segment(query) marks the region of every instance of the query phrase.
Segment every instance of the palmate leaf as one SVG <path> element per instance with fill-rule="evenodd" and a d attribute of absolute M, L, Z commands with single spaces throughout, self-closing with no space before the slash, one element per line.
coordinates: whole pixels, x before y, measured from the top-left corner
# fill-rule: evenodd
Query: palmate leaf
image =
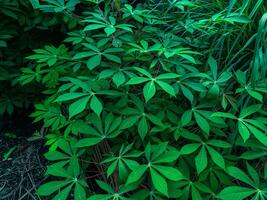
<path fill-rule="evenodd" d="M 142 152 L 138 151 L 131 151 L 133 144 L 127 145 L 129 146 L 122 145 L 119 151 L 117 156 L 115 156 L 109 157 L 102 162 L 103 163 L 111 163 L 108 168 L 107 173 L 108 177 L 109 176 L 114 173 L 117 168 L 118 168 L 119 176 L 121 180 L 125 180 L 129 173 L 129 170 L 127 169 L 133 170 L 139 166 L 138 161 L 137 163 L 134 159 L 142 155 Z"/>

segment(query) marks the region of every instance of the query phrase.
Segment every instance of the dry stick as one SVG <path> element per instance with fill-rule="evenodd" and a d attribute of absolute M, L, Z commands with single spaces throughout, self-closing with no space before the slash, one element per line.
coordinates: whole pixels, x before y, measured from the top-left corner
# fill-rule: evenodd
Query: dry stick
<path fill-rule="evenodd" d="M 111 152 L 111 148 L 109 146 L 107 141 L 104 141 L 101 146 L 103 153 Z M 110 178 L 110 182 L 113 187 L 117 191 L 116 179 L 115 181 L 111 176 Z"/>
<path fill-rule="evenodd" d="M 32 193 L 30 191 L 32 190 L 27 190 L 25 187 L 24 190 L 26 190 L 26 194 L 25 192 L 26 196 L 27 194 L 31 196 L 34 200 L 36 200 L 36 199 Z M 22 200 L 22 198 L 18 199 L 21 200 Z"/>
<path fill-rule="evenodd" d="M 94 160 L 95 162 L 100 163 L 100 160 L 101 154 L 98 147 L 100 145 L 97 145 L 94 149 L 94 154 L 93 152 Z M 96 166 L 97 168 L 100 172 L 104 172 L 104 169 L 102 165 L 98 165 Z M 107 181 L 106 177 L 103 175 L 102 174 L 102 178 L 106 181 Z"/>
<path fill-rule="evenodd" d="M 114 181 L 111 177 L 111 180 L 116 191 L 117 193 L 119 189 L 118 182 L 118 174 L 117 170 L 116 170 L 113 176 L 114 177 Z M 106 147 L 106 152 L 110 152 L 109 153 L 112 151 L 110 146 L 107 140 L 106 142 L 105 140 L 104 145 L 105 149 Z"/>
<path fill-rule="evenodd" d="M 34 190 L 36 191 L 36 189 L 37 185 L 35 183 L 32 178 L 32 175 L 28 173 L 27 173 L 29 177 L 30 181 L 32 184 Z M 37 196 L 39 200 L 40 200 L 42 199 L 38 196 Z"/>

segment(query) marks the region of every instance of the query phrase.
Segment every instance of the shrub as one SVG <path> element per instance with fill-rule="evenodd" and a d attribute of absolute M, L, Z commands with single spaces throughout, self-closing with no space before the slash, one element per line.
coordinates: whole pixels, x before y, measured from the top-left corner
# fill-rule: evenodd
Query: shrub
<path fill-rule="evenodd" d="M 56 178 L 42 185 L 37 192 L 40 196 L 50 196 L 55 200 L 62 200 L 74 197 L 75 200 L 114 199 L 222 199 L 226 200 L 263 199 L 267 197 L 266 179 L 267 175 L 266 154 L 267 138 L 266 134 L 267 124 L 265 99 L 267 90 L 266 81 L 266 4 L 263 0 L 230 1 L 174 0 L 170 1 L 154 0 L 145 1 L 109 0 L 105 1 L 51 0 L 42 1 L 32 0 L 35 11 L 48 15 L 58 25 L 66 28 L 60 31 L 62 41 L 49 43 L 34 50 L 33 54 L 27 57 L 29 64 L 22 69 L 22 73 L 17 80 L 23 85 L 37 88 L 44 96 L 35 106 L 35 111 L 32 115 L 35 122 L 42 121 L 49 134 L 45 136 L 50 150 L 44 156 L 53 163 L 47 167 L 47 174 Z"/>

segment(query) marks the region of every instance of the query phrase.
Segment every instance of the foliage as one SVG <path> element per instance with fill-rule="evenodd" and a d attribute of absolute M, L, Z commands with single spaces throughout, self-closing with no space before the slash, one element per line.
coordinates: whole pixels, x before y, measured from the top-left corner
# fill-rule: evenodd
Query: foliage
<path fill-rule="evenodd" d="M 47 131 L 46 140 L 49 150 L 44 156 L 53 163 L 47 167 L 47 174 L 56 178 L 42 185 L 37 192 L 40 196 L 49 196 L 54 200 L 62 200 L 74 197 L 75 200 L 118 199 L 211 199 L 236 200 L 249 199 L 260 200 L 267 199 L 267 166 L 266 162 L 267 138 L 266 95 L 267 91 L 266 66 L 266 3 L 262 0 L 232 0 L 228 1 L 216 0 L 151 0 L 147 1 L 119 0 L 96 1 L 90 0 L 42 0 L 31 0 L 32 13 L 41 13 L 33 17 L 49 16 L 52 25 L 41 20 L 31 26 L 38 27 L 38 22 L 48 29 L 52 26 L 61 26 L 57 34 L 62 34 L 60 40 L 36 45 L 31 55 L 28 55 L 20 74 L 13 75 L 11 80 L 22 87 L 31 89 L 42 94 L 42 98 L 36 99 L 35 112 L 31 114 L 35 122 L 42 122 Z M 9 79 L 8 72 L 4 69 L 3 80 Z M 13 110 L 7 106 L 2 112 Z M 6 38 L 2 37 L 4 47 Z"/>

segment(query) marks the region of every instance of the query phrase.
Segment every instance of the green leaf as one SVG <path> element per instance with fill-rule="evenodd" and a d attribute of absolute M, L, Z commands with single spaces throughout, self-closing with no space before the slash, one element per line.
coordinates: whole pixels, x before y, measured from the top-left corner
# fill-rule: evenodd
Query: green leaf
<path fill-rule="evenodd" d="M 136 67 L 134 67 L 135 71 L 136 69 L 137 71 L 151 79 L 152 79 L 152 76 L 149 72 L 142 68 Z"/>
<path fill-rule="evenodd" d="M 239 180 L 252 186 L 254 186 L 254 182 L 247 176 L 245 172 L 244 172 L 238 168 L 233 166 L 229 166 L 231 167 L 227 167 L 226 171 L 228 171 L 226 172 L 234 178 Z"/>
<path fill-rule="evenodd" d="M 190 122 L 192 118 L 192 110 L 188 110 L 184 112 L 181 119 L 181 125 L 184 126 L 185 126 L 190 123 Z"/>
<path fill-rule="evenodd" d="M 245 142 L 249 139 L 250 135 L 250 133 L 248 129 L 245 124 L 241 121 L 238 121 L 238 130 L 244 142 Z"/>
<path fill-rule="evenodd" d="M 88 95 L 87 93 L 65 93 L 67 94 L 60 95 L 56 100 L 57 102 L 61 102 L 75 99 L 81 97 Z"/>
<path fill-rule="evenodd" d="M 115 72 L 115 70 L 105 70 L 101 71 L 101 73 L 99 75 L 99 79 L 104 79 L 112 76 Z"/>
<path fill-rule="evenodd" d="M 95 95 L 93 95 L 90 102 L 90 107 L 99 117 L 101 113 L 103 109 L 103 108 L 102 104 Z"/>
<path fill-rule="evenodd" d="M 56 176 L 58 177 L 71 178 L 71 177 L 65 169 L 62 166 L 58 165 L 62 163 L 55 163 L 55 164 L 48 166 L 47 169 L 46 173 L 50 175 Z"/>
<path fill-rule="evenodd" d="M 230 186 L 225 188 L 219 193 L 217 197 L 223 200 L 242 200 L 248 197 L 256 192 L 255 190 L 248 188 L 237 186 Z"/>
<path fill-rule="evenodd" d="M 90 98 L 90 96 L 86 96 L 88 97 L 84 97 L 75 102 L 70 105 L 69 110 L 69 117 L 71 118 L 76 115 L 84 111 L 88 102 Z"/>
<path fill-rule="evenodd" d="M 178 181 L 184 178 L 184 177 L 181 172 L 177 169 L 170 167 L 157 165 L 153 165 L 153 168 L 156 170 L 162 175 L 166 178 L 173 181 Z"/>
<path fill-rule="evenodd" d="M 185 145 L 181 148 L 180 153 L 183 155 L 187 155 L 192 153 L 196 151 L 200 146 L 200 144 L 189 144 Z"/>
<path fill-rule="evenodd" d="M 114 27 L 108 27 L 103 30 L 106 32 L 107 36 L 112 35 L 116 30 L 116 28 Z"/>
<path fill-rule="evenodd" d="M 209 133 L 210 127 L 208 121 L 206 119 L 196 112 L 194 112 L 194 116 L 198 125 L 205 133 Z"/>
<path fill-rule="evenodd" d="M 93 146 L 101 142 L 103 140 L 100 138 L 87 138 L 79 140 L 76 144 L 76 147 L 86 147 Z"/>
<path fill-rule="evenodd" d="M 151 177 L 153 185 L 156 189 L 158 191 L 164 195 L 168 197 L 168 189 L 166 180 L 152 168 L 150 169 Z"/>
<path fill-rule="evenodd" d="M 121 59 L 118 57 L 114 55 L 108 54 L 103 54 L 105 58 L 106 56 L 106 60 L 107 59 L 114 62 L 119 63 L 121 63 Z"/>
<path fill-rule="evenodd" d="M 148 131 L 148 124 L 146 119 L 147 118 L 143 116 L 140 120 L 138 126 L 138 132 L 142 140 L 144 140 L 145 137 Z"/>
<path fill-rule="evenodd" d="M 80 174 L 80 169 L 81 171 L 79 161 L 77 156 L 72 156 L 70 160 L 70 167 L 71 167 L 73 172 L 73 176 L 78 177 Z"/>
<path fill-rule="evenodd" d="M 111 164 L 108 168 L 107 173 L 108 177 L 112 175 L 116 169 L 118 161 L 117 160 Z"/>
<path fill-rule="evenodd" d="M 67 199 L 72 188 L 72 185 L 71 185 L 67 187 L 63 190 L 58 193 L 52 200 L 67 200 Z"/>
<path fill-rule="evenodd" d="M 165 153 L 164 153 L 160 156 L 155 159 L 157 160 L 153 160 L 153 163 L 168 163 L 176 161 L 180 155 L 178 151 L 174 150 L 176 151 L 172 150 L 174 151 L 169 151 Z"/>
<path fill-rule="evenodd" d="M 96 180 L 98 186 L 103 190 L 109 193 L 113 193 L 114 192 L 111 186 L 105 182 L 104 181 Z"/>
<path fill-rule="evenodd" d="M 216 60 L 211 56 L 208 58 L 208 63 L 211 69 L 212 75 L 213 75 L 213 79 L 216 80 L 217 78 L 217 68 L 218 68 Z"/>
<path fill-rule="evenodd" d="M 84 31 L 89 31 L 98 29 L 106 27 L 104 26 L 106 25 L 98 24 L 93 24 L 86 26 L 84 29 Z"/>
<path fill-rule="evenodd" d="M 157 80 L 156 83 L 166 92 L 172 96 L 175 96 L 175 92 L 172 86 L 165 82 Z"/>
<path fill-rule="evenodd" d="M 225 168 L 225 162 L 222 156 L 214 149 L 208 146 L 207 147 L 208 151 L 214 163 L 223 169 Z"/>
<path fill-rule="evenodd" d="M 252 21 L 247 17 L 245 16 L 229 16 L 231 17 L 226 17 L 225 20 L 231 23 L 237 22 L 238 23 L 248 23 Z"/>
<path fill-rule="evenodd" d="M 17 147 L 18 146 L 13 146 L 13 147 L 9 149 L 6 153 L 5 152 L 2 160 L 4 161 L 8 160 L 8 159 L 15 150 Z"/>
<path fill-rule="evenodd" d="M 154 81 L 149 81 L 151 82 L 146 83 L 144 87 L 143 92 L 145 99 L 146 103 L 147 102 L 155 95 L 156 91 L 156 90 L 155 86 Z"/>
<path fill-rule="evenodd" d="M 81 52 L 74 55 L 72 59 L 74 60 L 79 59 L 81 59 L 95 55 L 97 53 L 90 51 L 86 51 L 88 52 Z"/>
<path fill-rule="evenodd" d="M 100 65 L 101 61 L 101 55 L 96 55 L 92 57 L 87 61 L 87 67 L 91 70 Z"/>
<path fill-rule="evenodd" d="M 46 183 L 40 186 L 37 191 L 37 194 L 41 196 L 48 196 L 57 191 L 61 188 L 65 186 L 70 183 L 67 181 L 53 181 Z"/>
<path fill-rule="evenodd" d="M 180 77 L 178 74 L 170 73 L 164 73 L 166 74 L 161 74 L 155 78 L 158 80 L 163 79 L 174 79 Z"/>
<path fill-rule="evenodd" d="M 76 184 L 75 186 L 74 193 L 74 200 L 85 200 L 86 198 L 86 193 L 84 189 L 80 184 Z"/>
<path fill-rule="evenodd" d="M 180 86 L 183 93 L 186 98 L 191 102 L 193 102 L 194 97 L 192 93 L 188 88 L 183 86 L 182 84 L 181 86 Z"/>
<path fill-rule="evenodd" d="M 7 45 L 6 41 L 0 40 L 0 47 L 7 47 Z"/>
<path fill-rule="evenodd" d="M 263 102 L 263 97 L 261 93 L 260 95 L 260 93 L 250 89 L 247 89 L 248 94 L 252 97 L 261 102 Z"/>
<path fill-rule="evenodd" d="M 139 77 L 134 77 L 130 79 L 127 83 L 129 85 L 133 85 L 142 83 L 151 80 L 149 78 Z"/>
<path fill-rule="evenodd" d="M 238 118 L 233 115 L 234 114 L 221 112 L 217 112 L 215 113 L 214 113 L 210 116 L 213 117 L 220 117 L 225 118 L 236 119 Z"/>
<path fill-rule="evenodd" d="M 198 154 L 195 158 L 195 163 L 198 174 L 200 174 L 207 166 L 207 153 L 205 147 L 203 146 Z"/>
<path fill-rule="evenodd" d="M 253 135 L 257 138 L 257 140 L 266 146 L 267 146 L 267 138 L 266 134 L 261 131 L 260 131 L 256 128 L 253 126 L 246 123 L 247 128 L 248 128 Z"/>
<path fill-rule="evenodd" d="M 240 116 L 238 117 L 242 118 L 246 118 L 248 116 L 253 114 L 257 112 L 261 109 L 262 105 L 260 104 L 256 105 L 253 105 L 242 109 L 240 113 Z"/>
<path fill-rule="evenodd" d="M 141 165 L 139 166 L 132 171 L 129 175 L 126 183 L 128 185 L 137 181 L 141 179 L 141 178 L 144 174 L 147 169 L 147 166 L 145 165 Z"/>
<path fill-rule="evenodd" d="M 121 129 L 127 129 L 131 127 L 137 122 L 138 118 L 137 116 L 132 116 L 134 117 L 129 117 L 122 121 L 120 128 Z M 141 135 L 143 135 L 142 132 Z"/>
<path fill-rule="evenodd" d="M 192 196 L 192 200 L 202 200 L 202 198 L 199 191 L 197 189 L 193 184 L 192 188 L 192 192 L 191 190 Z"/>
<path fill-rule="evenodd" d="M 119 72 L 115 73 L 113 77 L 113 81 L 116 85 L 118 87 L 123 84 L 126 80 L 125 76 L 124 75 L 120 70 Z"/>
<path fill-rule="evenodd" d="M 110 199 L 110 195 L 98 194 L 97 195 L 93 195 L 88 198 L 87 200 L 109 200 Z"/>

